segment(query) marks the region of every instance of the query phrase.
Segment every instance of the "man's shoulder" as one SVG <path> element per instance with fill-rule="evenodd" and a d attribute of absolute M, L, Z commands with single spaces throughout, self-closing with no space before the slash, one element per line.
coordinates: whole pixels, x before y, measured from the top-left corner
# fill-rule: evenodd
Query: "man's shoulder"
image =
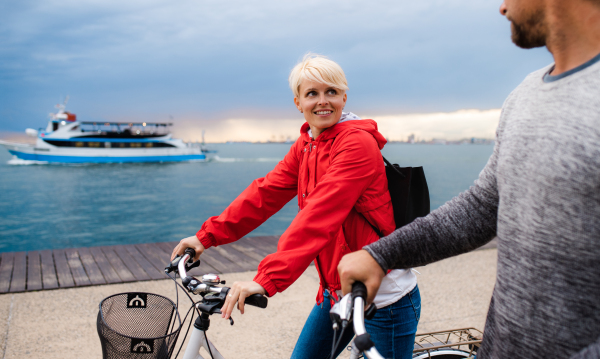
<path fill-rule="evenodd" d="M 532 83 L 542 83 L 543 81 L 544 76 L 554 67 L 554 63 L 553 63 L 537 70 L 532 72 L 525 77 L 525 78 L 517 88 L 528 85 Z"/>

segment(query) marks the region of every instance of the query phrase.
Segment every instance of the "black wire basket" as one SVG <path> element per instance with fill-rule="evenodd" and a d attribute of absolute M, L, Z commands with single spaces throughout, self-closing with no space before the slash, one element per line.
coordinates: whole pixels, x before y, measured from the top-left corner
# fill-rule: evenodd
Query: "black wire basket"
<path fill-rule="evenodd" d="M 175 303 L 168 298 L 155 294 L 139 292 L 114 294 L 101 301 L 97 321 L 97 328 L 101 343 L 103 354 L 103 359 L 170 359 L 182 325 Z"/>

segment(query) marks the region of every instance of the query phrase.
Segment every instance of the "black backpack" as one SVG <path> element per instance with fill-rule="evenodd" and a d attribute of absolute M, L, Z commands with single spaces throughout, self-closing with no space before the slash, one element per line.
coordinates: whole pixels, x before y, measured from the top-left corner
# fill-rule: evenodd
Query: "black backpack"
<path fill-rule="evenodd" d="M 428 188 L 424 172 L 422 167 L 401 167 L 396 164 L 391 164 L 384 156 L 383 159 L 386 164 L 386 175 L 388 182 L 388 187 L 392 202 L 396 228 L 399 228 L 410 223 L 415 219 L 419 217 L 423 217 L 430 213 L 430 200 Z"/>

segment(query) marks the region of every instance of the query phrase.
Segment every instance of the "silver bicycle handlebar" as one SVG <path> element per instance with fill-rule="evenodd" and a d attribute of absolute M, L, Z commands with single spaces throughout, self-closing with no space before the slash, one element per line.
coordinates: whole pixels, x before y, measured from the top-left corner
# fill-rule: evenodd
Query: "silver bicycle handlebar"
<path fill-rule="evenodd" d="M 206 293 L 220 293 L 223 289 L 222 287 L 218 287 L 207 284 L 200 281 L 192 277 L 192 278 L 187 285 L 187 287 L 191 292 L 195 294 Z M 182 282 L 185 282 L 188 277 L 187 272 L 185 266 L 188 260 L 190 259 L 190 255 L 186 253 L 181 258 L 178 263 L 178 272 Z"/>
<path fill-rule="evenodd" d="M 355 297 L 353 305 L 353 325 L 355 334 L 358 338 L 358 336 L 366 334 L 366 330 L 364 322 L 364 303 L 363 298 L 359 297 Z M 369 359 L 385 359 L 377 350 L 374 346 L 369 349 L 364 351 L 365 356 Z"/>

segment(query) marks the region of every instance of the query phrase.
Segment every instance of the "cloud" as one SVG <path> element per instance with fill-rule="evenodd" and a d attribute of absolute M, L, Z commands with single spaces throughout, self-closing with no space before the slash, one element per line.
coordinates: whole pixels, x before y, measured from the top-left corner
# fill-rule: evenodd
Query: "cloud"
<path fill-rule="evenodd" d="M 378 116 L 364 116 L 364 118 L 373 118 L 378 124 L 378 129 L 388 140 L 397 141 L 406 141 L 408 136 L 412 134 L 419 140 L 443 139 L 456 140 L 475 137 L 493 139 L 500 115 L 500 109 L 482 110 L 475 110 L 471 109 L 447 113 L 402 114 Z M 219 121 L 207 121 L 187 119 L 174 128 L 174 135 L 187 141 L 200 141 L 202 137 L 202 130 L 206 131 L 206 142 L 245 141 L 258 142 L 292 140 L 296 140 L 299 136 L 300 127 L 304 122 L 303 118 L 293 119 L 232 118 Z"/>
<path fill-rule="evenodd" d="M 126 0 L 25 0 L 0 3 L 0 129 L 13 130 L 39 126 L 39 122 L 63 95 L 71 95 L 70 109 L 84 119 L 111 120 L 125 116 L 157 121 L 172 115 L 178 119 L 194 113 L 205 119 L 220 120 L 250 108 L 258 112 L 284 113 L 290 104 L 290 92 L 286 85 L 289 71 L 307 50 L 325 54 L 342 64 L 349 80 L 352 111 L 372 114 L 450 112 L 465 108 L 485 109 L 499 107 L 512 89 L 530 72 L 549 63 L 551 59 L 545 50 L 523 51 L 510 44 L 508 22 L 498 14 L 499 3 L 476 0 L 366 1 L 348 0 L 264 1 L 220 0 Z"/>

